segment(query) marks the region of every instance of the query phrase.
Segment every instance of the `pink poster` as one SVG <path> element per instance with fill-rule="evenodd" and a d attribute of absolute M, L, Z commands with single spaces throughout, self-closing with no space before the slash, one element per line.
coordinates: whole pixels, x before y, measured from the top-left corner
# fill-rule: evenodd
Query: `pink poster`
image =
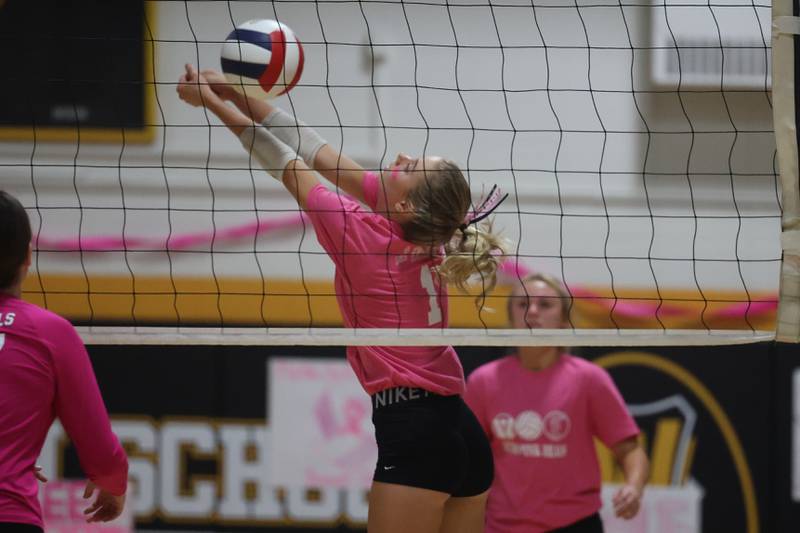
<path fill-rule="evenodd" d="M 366 487 L 370 485 L 377 457 L 377 451 L 371 419 L 371 407 L 369 398 L 358 382 L 345 360 L 276 358 L 271 360 L 269 367 L 269 424 L 272 436 L 273 456 L 277 458 L 271 471 L 273 484 L 280 486 L 319 487 Z"/>

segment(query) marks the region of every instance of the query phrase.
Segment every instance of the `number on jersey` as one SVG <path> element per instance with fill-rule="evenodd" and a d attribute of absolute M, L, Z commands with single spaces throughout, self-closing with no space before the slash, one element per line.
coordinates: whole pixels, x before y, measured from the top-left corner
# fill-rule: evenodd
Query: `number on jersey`
<path fill-rule="evenodd" d="M 425 289 L 428 296 L 428 305 L 429 309 L 428 314 L 428 326 L 441 323 L 442 319 L 442 312 L 438 300 L 438 292 L 436 288 L 436 284 L 434 278 L 434 270 L 430 268 L 422 267 L 420 271 L 420 279 L 422 287 Z"/>

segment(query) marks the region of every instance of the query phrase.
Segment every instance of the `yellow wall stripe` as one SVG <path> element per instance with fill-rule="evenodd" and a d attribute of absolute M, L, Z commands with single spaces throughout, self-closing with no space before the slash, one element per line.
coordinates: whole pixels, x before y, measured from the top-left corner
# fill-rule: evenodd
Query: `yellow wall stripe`
<path fill-rule="evenodd" d="M 264 280 L 233 278 L 187 278 L 111 276 L 91 276 L 43 274 L 30 273 L 23 287 L 24 298 L 78 322 L 92 321 L 109 323 L 172 324 L 179 320 L 184 324 L 263 325 L 332 327 L 342 324 L 331 281 L 269 278 Z M 461 294 L 455 289 L 450 290 L 450 326 L 455 327 L 494 328 L 507 327 L 506 300 L 510 288 L 501 286 L 488 298 L 484 310 L 479 313 L 475 306 L 475 294 Z M 692 291 L 661 291 L 670 306 L 681 309 L 681 313 L 662 317 L 662 323 L 669 328 L 705 328 L 702 318 L 705 307 L 705 324 L 714 329 L 751 329 L 743 318 L 714 317 L 712 306 L 698 300 Z M 573 308 L 573 325 L 578 328 L 638 328 L 661 329 L 661 324 L 652 316 L 623 318 L 618 312 L 614 317 L 617 325 L 609 318 L 609 303 L 592 299 L 575 299 Z M 775 311 L 750 317 L 750 322 L 755 329 L 774 330 Z M 708 299 L 731 301 L 746 301 L 746 294 L 707 292 Z M 623 293 L 626 298 L 638 299 L 647 297 L 649 291 L 629 289 Z M 750 294 L 753 300 L 772 298 L 765 294 Z"/>

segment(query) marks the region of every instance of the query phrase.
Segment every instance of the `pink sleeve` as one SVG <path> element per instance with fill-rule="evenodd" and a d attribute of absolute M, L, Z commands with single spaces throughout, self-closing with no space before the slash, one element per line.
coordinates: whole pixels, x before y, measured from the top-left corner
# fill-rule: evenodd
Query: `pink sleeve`
<path fill-rule="evenodd" d="M 609 448 L 628 438 L 638 435 L 640 431 L 629 411 L 619 391 L 608 373 L 603 368 L 595 367 L 590 377 L 591 381 L 589 385 L 589 409 L 592 422 L 593 433 Z"/>
<path fill-rule="evenodd" d="M 323 184 L 317 184 L 309 193 L 307 197 L 306 213 L 313 225 L 319 242 L 323 248 L 332 258 L 338 264 L 336 256 L 345 250 L 350 248 L 347 244 L 348 237 L 346 213 L 354 211 L 359 206 L 356 202 L 351 200 L 342 194 L 338 194 L 328 189 Z"/>
<path fill-rule="evenodd" d="M 376 208 L 379 190 L 379 179 L 376 173 L 371 171 L 365 171 L 362 184 L 364 197 L 366 203 L 374 212 Z"/>
<path fill-rule="evenodd" d="M 466 387 L 463 397 L 465 402 L 475 415 L 477 419 L 484 431 L 491 440 L 490 424 L 486 415 L 486 410 L 484 388 L 484 381 L 476 370 L 467 378 Z"/>
<path fill-rule="evenodd" d="M 328 189 L 323 184 L 318 184 L 307 195 L 306 214 L 313 224 L 319 242 L 337 264 L 343 253 L 356 253 L 369 252 L 380 246 L 381 238 L 376 232 L 378 228 L 385 228 L 388 222 L 385 218 L 364 209 L 361 204 L 348 196 Z"/>
<path fill-rule="evenodd" d="M 73 327 L 65 320 L 59 318 L 48 325 L 53 343 L 52 353 L 56 382 L 55 405 L 56 413 L 75 446 L 82 469 L 89 479 L 99 487 L 117 495 L 124 494 L 127 488 L 128 464 L 126 455 L 116 435 L 112 432 L 109 418 L 99 390 L 91 363 L 82 341 Z"/>

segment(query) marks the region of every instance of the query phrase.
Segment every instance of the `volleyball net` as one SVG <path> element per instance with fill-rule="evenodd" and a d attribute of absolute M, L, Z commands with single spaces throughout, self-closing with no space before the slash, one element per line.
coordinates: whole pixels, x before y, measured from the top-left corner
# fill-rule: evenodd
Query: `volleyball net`
<path fill-rule="evenodd" d="M 1 52 L 15 73 L 0 95 L 17 104 L 0 118 L 3 188 L 18 196 L 29 211 L 35 234 L 35 259 L 23 296 L 80 323 L 89 343 L 367 344 L 580 345 L 727 344 L 781 338 L 800 337 L 797 268 L 797 141 L 795 130 L 792 8 L 764 1 L 512 0 L 189 2 L 162 0 L 109 5 L 58 16 L 89 17 L 99 24 L 62 24 L 37 31 L 14 23 L 33 7 L 13 1 L 0 13 L 0 39 L 24 45 Z M 474 308 L 475 295 L 450 291 L 450 330 L 342 330 L 333 287 L 333 264 L 319 246 L 311 226 L 286 191 L 251 162 L 235 138 L 212 115 L 179 102 L 174 88 L 186 62 L 218 70 L 223 39 L 238 23 L 257 18 L 275 19 L 291 27 L 304 46 L 305 66 L 297 85 L 275 103 L 317 129 L 325 139 L 369 169 L 385 168 L 399 152 L 445 156 L 461 165 L 476 197 L 495 183 L 511 195 L 496 213 L 495 226 L 514 244 L 500 271 L 500 285 L 479 310 Z M 565 281 L 573 306 L 570 329 L 555 331 L 508 330 L 504 301 L 514 283 L 533 271 L 549 273 Z M 60 52 L 47 54 L 59 38 Z M 125 19 L 129 25 L 98 22 Z"/>

